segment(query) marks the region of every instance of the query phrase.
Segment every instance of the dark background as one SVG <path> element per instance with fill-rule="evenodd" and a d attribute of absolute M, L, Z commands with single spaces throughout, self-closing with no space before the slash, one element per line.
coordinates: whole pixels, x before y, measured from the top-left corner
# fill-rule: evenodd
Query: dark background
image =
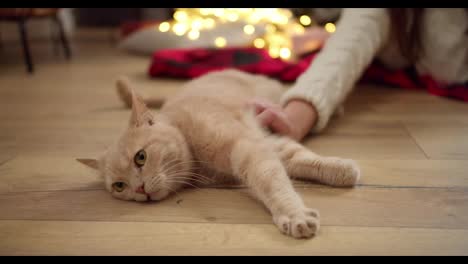
<path fill-rule="evenodd" d="M 104 27 L 113 26 L 118 26 L 122 23 L 128 21 L 155 20 L 166 20 L 170 18 L 173 12 L 173 8 L 76 8 L 74 11 L 77 21 L 78 26 Z"/>

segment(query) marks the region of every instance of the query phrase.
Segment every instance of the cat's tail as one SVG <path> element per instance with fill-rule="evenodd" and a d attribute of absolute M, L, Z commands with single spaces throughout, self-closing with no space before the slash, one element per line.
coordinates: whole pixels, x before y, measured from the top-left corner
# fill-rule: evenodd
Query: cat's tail
<path fill-rule="evenodd" d="M 116 85 L 117 91 L 119 97 L 125 104 L 128 108 L 131 108 L 132 104 L 132 95 L 130 81 L 125 77 L 120 77 L 117 81 Z M 152 97 L 142 98 L 140 97 L 145 103 L 147 107 L 154 108 L 159 108 L 164 104 L 165 100 L 165 98 L 157 97 Z"/>

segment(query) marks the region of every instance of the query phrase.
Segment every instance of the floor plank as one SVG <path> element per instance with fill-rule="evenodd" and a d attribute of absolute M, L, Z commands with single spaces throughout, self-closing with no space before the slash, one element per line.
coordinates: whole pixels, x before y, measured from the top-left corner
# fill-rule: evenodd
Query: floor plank
<path fill-rule="evenodd" d="M 242 223 L 265 224 L 271 223 L 271 217 L 263 206 L 251 198 L 244 189 L 227 190 L 223 189 L 193 189 L 179 192 L 179 194 L 161 202 L 147 203 L 125 202 L 113 198 L 104 190 L 85 191 L 39 192 L 0 195 L 1 220 L 62 220 L 105 221 L 164 222 L 184 222 L 201 223 L 205 222 L 226 223 Z M 321 210 L 322 225 L 328 225 L 374 227 L 378 226 L 395 227 L 417 227 L 451 229 L 465 228 L 468 221 L 468 189 L 433 189 L 415 188 L 401 189 L 371 188 L 343 189 L 296 187 L 307 206 Z"/>
<path fill-rule="evenodd" d="M 468 121 L 465 123 L 451 123 L 432 121 L 406 121 L 405 124 L 407 126 L 408 130 L 417 143 L 431 159 L 437 159 L 468 160 L 468 140 L 466 140 L 468 133 Z M 468 109 L 465 115 L 465 119 L 468 120 Z"/>
<path fill-rule="evenodd" d="M 326 227 L 321 229 L 318 236 L 309 240 L 298 240 L 285 237 L 271 225 L 196 224 L 178 223 L 137 223 L 93 222 L 21 221 L 0 221 L 0 255 L 422 255 L 466 255 L 468 251 L 468 230 L 413 229 L 409 228 Z"/>

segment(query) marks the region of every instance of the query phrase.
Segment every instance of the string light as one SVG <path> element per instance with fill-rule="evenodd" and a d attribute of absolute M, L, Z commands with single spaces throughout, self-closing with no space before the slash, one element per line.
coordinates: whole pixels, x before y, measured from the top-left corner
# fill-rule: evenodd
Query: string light
<path fill-rule="evenodd" d="M 187 30 L 187 26 L 185 24 L 181 23 L 178 23 L 173 26 L 173 31 L 176 35 L 180 36 L 184 35 Z"/>
<path fill-rule="evenodd" d="M 188 18 L 188 16 L 186 12 L 184 11 L 176 11 L 173 16 L 175 20 L 180 21 L 182 22 L 187 20 Z"/>
<path fill-rule="evenodd" d="M 284 47 L 280 49 L 279 54 L 280 58 L 285 59 L 289 59 L 291 56 L 291 50 L 288 48 Z"/>
<path fill-rule="evenodd" d="M 191 30 L 188 34 L 188 38 L 191 40 L 195 40 L 198 39 L 200 35 L 199 31 L 192 30 L 192 32 Z"/>
<path fill-rule="evenodd" d="M 206 16 L 210 14 L 210 10 L 206 8 L 202 8 L 199 10 L 200 14 L 203 14 L 201 15 Z"/>
<path fill-rule="evenodd" d="M 210 18 L 206 18 L 208 19 L 204 19 L 203 22 L 203 26 L 208 29 L 212 29 L 215 25 L 215 23 L 214 19 Z"/>
<path fill-rule="evenodd" d="M 227 20 L 232 21 L 230 22 L 234 22 L 238 20 L 239 16 L 238 14 L 234 13 L 228 13 L 227 16 Z"/>
<path fill-rule="evenodd" d="M 265 28 L 266 32 L 271 34 L 272 33 L 276 32 L 276 27 L 274 25 L 270 24 L 266 25 Z"/>
<path fill-rule="evenodd" d="M 276 46 L 271 46 L 273 47 L 270 47 L 269 51 L 269 55 L 273 58 L 278 58 L 280 55 L 280 48 Z"/>
<path fill-rule="evenodd" d="M 224 10 L 221 8 L 216 8 L 214 11 L 214 15 L 217 17 L 222 17 L 224 14 Z"/>
<path fill-rule="evenodd" d="M 304 34 L 305 30 L 303 26 L 299 24 L 297 24 L 293 26 L 294 33 L 297 34 Z"/>
<path fill-rule="evenodd" d="M 261 38 L 256 38 L 258 39 L 255 39 L 253 43 L 254 47 L 258 48 L 260 49 L 265 47 L 265 40 Z"/>
<path fill-rule="evenodd" d="M 225 38 L 221 37 L 217 37 L 214 42 L 216 47 L 221 48 L 226 46 L 227 42 Z"/>
<path fill-rule="evenodd" d="M 191 28 L 194 30 L 199 30 L 203 27 L 203 23 L 201 19 L 196 19 L 198 20 L 194 20 L 191 24 Z"/>
<path fill-rule="evenodd" d="M 336 31 L 336 26 L 332 23 L 326 23 L 325 27 L 324 27 L 327 32 L 332 33 Z"/>
<path fill-rule="evenodd" d="M 307 26 L 311 24 L 311 22 L 312 22 L 310 17 L 306 15 L 301 15 L 303 16 L 300 16 L 299 20 L 302 25 Z"/>
<path fill-rule="evenodd" d="M 271 57 L 288 60 L 294 57 L 292 46 L 292 37 L 295 35 L 300 35 L 305 33 L 305 26 L 310 26 L 313 22 L 310 16 L 303 15 L 298 19 L 294 18 L 293 14 L 290 10 L 282 8 L 177 8 L 174 13 L 173 20 L 160 23 L 158 27 L 160 32 L 168 32 L 170 31 L 179 36 L 187 35 L 187 38 L 194 41 L 200 38 L 206 31 L 227 23 L 243 23 L 243 33 L 247 35 L 255 35 L 252 45 L 257 48 L 262 49 L 266 49 Z M 227 39 L 221 36 L 214 38 L 214 45 L 219 48 L 227 47 Z M 330 23 L 325 25 L 325 30 L 333 33 L 336 29 L 334 24 Z"/>
<path fill-rule="evenodd" d="M 252 25 L 245 25 L 243 29 L 246 34 L 250 35 L 254 33 L 255 31 L 255 27 Z"/>
<path fill-rule="evenodd" d="M 166 32 L 170 30 L 170 23 L 166 22 L 162 22 L 159 26 L 159 30 L 162 32 Z"/>

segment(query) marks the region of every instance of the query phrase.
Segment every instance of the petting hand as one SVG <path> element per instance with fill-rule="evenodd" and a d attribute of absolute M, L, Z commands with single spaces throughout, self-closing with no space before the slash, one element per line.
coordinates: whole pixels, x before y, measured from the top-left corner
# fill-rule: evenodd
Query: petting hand
<path fill-rule="evenodd" d="M 308 133 L 315 123 L 317 118 L 317 114 L 315 108 L 310 104 L 301 100 L 292 100 L 283 108 L 278 105 L 262 99 L 255 99 L 249 103 L 254 106 L 257 117 L 261 125 L 271 130 L 272 132 L 287 136 L 297 141 L 299 141 Z"/>

